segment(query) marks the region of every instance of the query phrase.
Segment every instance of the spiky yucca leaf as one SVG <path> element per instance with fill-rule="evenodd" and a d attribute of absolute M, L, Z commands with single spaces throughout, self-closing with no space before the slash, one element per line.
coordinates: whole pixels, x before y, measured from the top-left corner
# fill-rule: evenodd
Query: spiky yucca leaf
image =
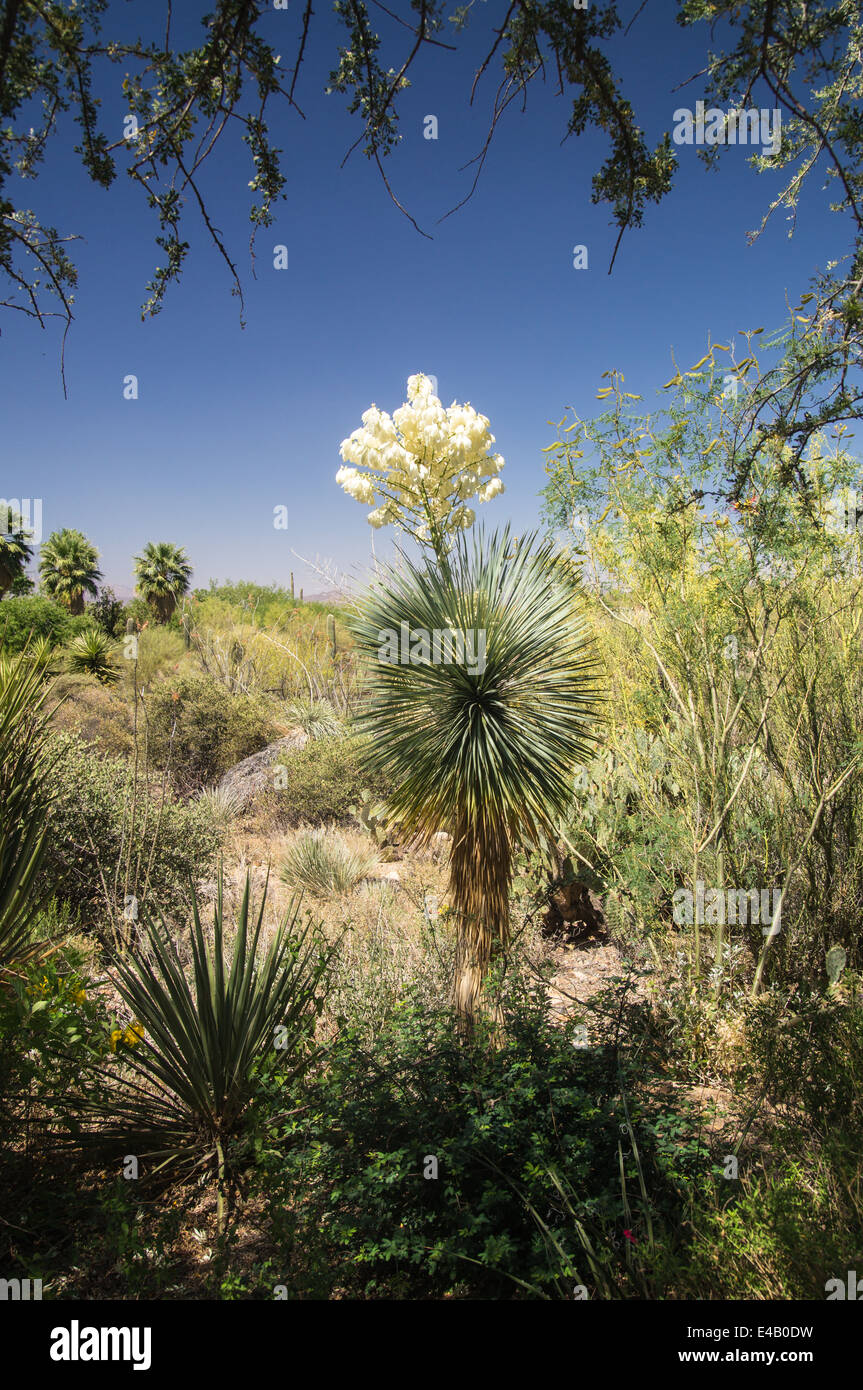
<path fill-rule="evenodd" d="M 44 681 L 48 650 L 44 646 L 35 652 L 26 650 L 15 656 L 0 655 L 0 968 L 21 963 L 37 950 L 29 941 L 30 927 L 45 895 L 38 878 L 43 853 L 47 817 L 51 799 L 46 780 L 47 747 L 45 703 L 51 687 Z"/>
<path fill-rule="evenodd" d="M 99 1122 L 82 1140 L 136 1154 L 139 1158 L 182 1175 L 208 1168 L 219 1178 L 220 1196 L 231 1184 L 229 1144 L 241 1137 L 255 1090 L 255 1072 L 269 1059 L 281 1059 L 286 1076 L 297 1075 L 313 1060 L 311 1041 L 314 1020 L 321 1007 L 320 990 L 332 953 L 311 922 L 298 929 L 298 905 L 293 901 L 265 952 L 260 953 L 266 886 L 255 915 L 247 876 L 232 948 L 226 951 L 221 880 L 215 905 L 212 944 L 208 943 L 194 899 L 189 939 L 193 961 L 188 975 L 164 918 L 146 920 L 146 953 L 117 956 L 112 971 L 115 987 L 141 1031 L 140 1041 L 121 1049 L 123 1065 L 111 1089 L 75 1098 L 76 1114 Z"/>
<path fill-rule="evenodd" d="M 572 567 L 546 542 L 537 546 L 533 537 L 517 540 L 506 530 L 486 540 L 482 533 L 460 541 L 446 563 L 407 560 L 382 570 L 349 624 L 360 651 L 367 659 L 369 700 L 357 723 L 370 737 L 369 762 L 395 783 L 389 806 L 408 832 L 424 840 L 443 828 L 453 835 L 449 897 L 459 917 L 460 939 L 456 1003 L 464 1019 L 472 1016 L 494 941 L 507 942 L 512 849 L 516 843 L 537 844 L 570 802 L 573 769 L 592 755 L 601 700 L 595 651 Z M 390 634 L 408 633 L 409 664 L 380 659 Z M 464 633 L 464 651 L 448 650 L 443 636 L 435 653 L 434 632 Z M 459 658 L 436 662 L 436 655 Z"/>

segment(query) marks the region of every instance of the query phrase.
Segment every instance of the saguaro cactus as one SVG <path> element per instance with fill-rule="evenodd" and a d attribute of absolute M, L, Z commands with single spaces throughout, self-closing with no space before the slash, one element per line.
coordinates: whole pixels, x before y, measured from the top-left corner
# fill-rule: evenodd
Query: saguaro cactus
<path fill-rule="evenodd" d="M 291 598 L 293 602 L 295 596 L 294 583 L 294 573 L 290 571 L 290 588 Z"/>
<path fill-rule="evenodd" d="M 334 614 L 327 614 L 327 635 L 330 645 L 331 658 L 335 661 L 337 650 L 335 622 Z"/>

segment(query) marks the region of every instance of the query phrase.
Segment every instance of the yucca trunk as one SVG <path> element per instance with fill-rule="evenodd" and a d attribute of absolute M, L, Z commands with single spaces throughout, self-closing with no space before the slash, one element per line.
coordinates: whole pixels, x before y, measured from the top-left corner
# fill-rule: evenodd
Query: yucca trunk
<path fill-rule="evenodd" d="M 482 989 L 494 951 L 507 945 L 509 940 L 509 889 L 511 870 L 511 851 L 506 827 L 464 817 L 456 826 L 450 864 L 449 897 L 456 918 L 457 938 L 454 989 L 454 1001 L 465 1036 L 473 1034 L 479 1010 Z"/>

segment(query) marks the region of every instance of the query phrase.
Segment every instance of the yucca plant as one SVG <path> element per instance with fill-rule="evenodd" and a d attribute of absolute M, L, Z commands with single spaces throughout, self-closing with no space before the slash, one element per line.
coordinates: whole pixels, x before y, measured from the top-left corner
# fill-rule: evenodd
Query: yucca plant
<path fill-rule="evenodd" d="M 82 1141 L 130 1152 L 153 1165 L 152 1171 L 187 1177 L 196 1172 L 209 1172 L 217 1182 L 219 1231 L 223 1233 L 235 1189 L 236 1167 L 231 1155 L 241 1150 L 259 1070 L 276 1061 L 284 1084 L 300 1074 L 314 1058 L 314 1022 L 322 1007 L 321 989 L 334 947 L 326 945 L 311 920 L 299 926 L 297 904 L 293 901 L 265 952 L 261 946 L 266 885 L 257 911 L 253 910 L 248 874 L 232 945 L 226 949 L 221 879 L 215 904 L 212 943 L 208 942 L 194 898 L 189 938 L 192 960 L 188 975 L 164 918 L 147 917 L 142 951 L 114 957 L 112 980 L 133 1021 L 125 1031 L 117 1029 L 122 1064 L 113 1087 L 74 1098 L 75 1114 L 99 1122 Z"/>
<path fill-rule="evenodd" d="M 375 856 L 366 852 L 352 850 L 342 837 L 323 829 L 304 832 L 298 835 L 286 853 L 282 870 L 282 878 L 291 887 L 308 891 L 318 898 L 327 899 L 349 892 L 368 876 L 375 862 Z"/>
<path fill-rule="evenodd" d="M 110 684 L 118 680 L 119 672 L 114 662 L 115 652 L 114 644 L 104 631 L 92 628 L 78 634 L 69 646 L 69 665 L 71 672 L 91 674 L 103 684 Z"/>
<path fill-rule="evenodd" d="M 442 829 L 453 835 L 448 894 L 458 928 L 454 1000 L 465 1034 L 472 1032 L 482 986 L 495 945 L 505 947 L 509 937 L 509 895 L 515 845 L 535 845 L 549 835 L 571 799 L 573 770 L 593 754 L 600 703 L 595 654 L 574 571 L 549 543 L 514 539 L 508 529 L 485 540 L 480 532 L 469 544 L 462 536 L 450 555 L 384 567 L 349 624 L 367 664 L 368 703 L 357 723 L 371 737 L 368 758 L 373 770 L 387 773 L 396 788 L 388 800 L 391 814 L 422 843 Z M 441 641 L 436 654 L 434 633 L 464 633 L 464 650 Z M 395 633 L 400 657 L 404 632 L 409 640 L 409 661 L 393 660 Z"/>
<path fill-rule="evenodd" d="M 51 797 L 47 789 L 46 775 L 48 756 L 45 704 L 51 688 L 45 679 L 48 651 L 44 644 L 36 651 L 26 650 L 15 656 L 0 655 L 0 969 L 19 964 L 34 954 L 36 949 L 29 941 L 30 927 L 45 897 L 45 887 L 38 882 Z"/>

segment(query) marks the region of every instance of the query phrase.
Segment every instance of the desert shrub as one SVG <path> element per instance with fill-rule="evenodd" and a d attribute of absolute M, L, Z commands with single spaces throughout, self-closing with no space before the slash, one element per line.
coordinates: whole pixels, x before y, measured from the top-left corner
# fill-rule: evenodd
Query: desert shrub
<path fill-rule="evenodd" d="M 208 814 L 216 824 L 226 829 L 235 822 L 242 812 L 244 801 L 238 789 L 229 787 L 203 788 L 198 794 L 196 799 L 206 807 Z"/>
<path fill-rule="evenodd" d="M 127 645 L 124 640 L 122 649 L 124 658 L 122 663 L 124 683 L 130 696 L 134 689 L 149 688 L 159 677 L 179 670 L 188 660 L 182 637 L 166 625 L 146 627 L 132 634 L 137 639 L 136 646 Z"/>
<path fill-rule="evenodd" d="M 213 678 L 185 672 L 176 679 L 155 684 L 146 695 L 148 745 L 151 758 L 158 767 L 169 766 L 181 788 L 191 789 L 216 781 L 232 766 L 266 746 L 275 736 L 269 711 L 260 700 L 244 695 L 233 695 Z"/>
<path fill-rule="evenodd" d="M 407 999 L 432 1011 L 451 995 L 455 955 L 455 933 L 430 917 L 427 907 L 418 906 L 411 896 L 386 879 L 370 881 L 360 887 L 350 902 L 350 918 L 335 957 L 326 1000 L 325 1021 L 329 1027 L 352 1030 L 357 1040 L 378 1034 L 402 1010 Z M 340 923 L 346 914 L 339 912 Z"/>
<path fill-rule="evenodd" d="M 116 595 L 111 587 L 103 586 L 95 600 L 87 606 L 87 611 L 106 635 L 115 638 L 121 637 L 125 632 L 127 617 L 126 605 Z"/>
<path fill-rule="evenodd" d="M 0 994 L 0 1142 L 19 1142 L 23 1131 L 30 1143 L 40 1135 L 47 1143 L 56 1127 L 52 1114 L 39 1113 L 50 1107 L 50 1096 L 80 1078 L 90 1060 L 107 1055 L 110 1045 L 110 1027 L 103 1001 L 95 996 L 84 973 L 68 967 L 61 957 L 51 955 L 11 976 Z M 39 1125 L 32 1124 L 32 1116 L 39 1115 Z"/>
<path fill-rule="evenodd" d="M 620 1107 L 613 1062 L 601 1049 L 574 1049 L 570 1030 L 553 1027 L 540 997 L 524 995 L 509 1002 L 506 1033 L 499 1046 L 462 1047 L 457 1041 L 452 1016 L 420 1009 L 409 999 L 377 1037 L 361 1039 L 347 1029 L 329 1054 L 329 1064 L 304 1095 L 305 1108 L 273 1147 L 265 1185 L 275 1230 L 290 1240 L 296 1292 L 325 1296 L 336 1286 L 352 1294 L 399 1297 L 511 1297 L 523 1281 L 542 1291 L 555 1281 L 560 1266 L 532 1212 L 538 1213 L 565 1253 L 572 1282 L 592 1283 L 572 1218 L 551 1175 L 563 1171 L 577 1197 L 577 1216 L 588 1230 L 632 1228 L 643 1234 L 635 1197 L 637 1178 L 630 1153 L 623 1153 L 633 1210 L 627 1210 L 620 1182 Z M 674 1197 L 656 1127 L 642 1125 L 638 1137 L 640 1159 L 658 1206 Z M 284 1211 L 288 1189 L 295 1207 L 290 1217 Z M 436 1159 L 436 1178 L 428 1172 L 429 1158 Z"/>
<path fill-rule="evenodd" d="M 6 598 L 0 607 L 0 645 L 8 652 L 20 651 L 31 637 L 48 641 L 52 647 L 62 645 L 70 639 L 74 631 L 73 622 L 67 610 L 47 597 L 36 595 Z"/>
<path fill-rule="evenodd" d="M 283 881 L 291 887 L 309 892 L 315 897 L 326 899 L 348 893 L 370 873 L 376 858 L 368 852 L 353 850 L 342 837 L 323 829 L 302 832 L 290 846 L 285 856 L 282 871 Z"/>
<path fill-rule="evenodd" d="M 52 771 L 58 794 L 51 810 L 45 872 L 53 892 L 80 913 L 82 925 L 104 928 L 109 914 L 108 902 L 121 913 L 130 896 L 141 906 L 153 899 L 168 913 L 176 912 L 187 900 L 191 883 L 212 876 L 223 835 L 204 802 L 179 803 L 156 781 L 138 772 L 137 781 L 133 764 L 123 758 L 107 757 L 75 734 L 54 734 Z"/>
<path fill-rule="evenodd" d="M 793 1151 L 793 1137 L 781 1128 L 770 1136 L 774 1151 L 783 1155 L 782 1166 L 755 1163 L 751 1172 L 742 1166 L 739 1181 L 702 1184 L 692 1216 L 693 1239 L 675 1250 L 669 1240 L 661 1242 L 654 1265 L 654 1280 L 677 1299 L 824 1300 L 827 1280 L 839 1276 L 844 1284 L 847 1270 L 858 1267 L 862 1213 L 860 1195 L 860 1162 L 837 1183 L 837 1172 L 815 1151 Z"/>
<path fill-rule="evenodd" d="M 58 703 L 51 719 L 51 725 L 55 732 L 75 733 L 87 742 L 96 745 L 101 753 L 108 755 L 130 754 L 133 748 L 130 706 L 118 689 L 104 686 L 87 675 L 66 673 L 58 676 L 54 686 L 54 695 Z"/>
<path fill-rule="evenodd" d="M 352 818 L 351 808 L 361 802 L 363 789 L 369 789 L 376 798 L 383 799 L 392 789 L 392 784 L 384 775 L 370 776 L 365 768 L 363 754 L 365 740 L 355 735 L 335 740 L 312 740 L 302 750 L 290 756 L 285 765 L 286 789 L 268 792 L 266 799 L 276 819 L 287 825 L 295 825 L 304 822 L 316 825 L 332 820 L 347 822 Z"/>
<path fill-rule="evenodd" d="M 863 1150 L 863 1092 L 860 1081 L 863 1070 L 863 991 L 859 976 L 851 976 L 825 993 L 797 994 L 793 997 L 775 988 L 747 1005 L 746 1050 L 754 1077 L 762 1084 L 771 1103 L 801 1112 L 813 1133 L 823 1139 L 831 1135 L 859 1153 Z"/>
<path fill-rule="evenodd" d="M 204 669 L 232 691 L 261 692 L 278 695 L 281 699 L 330 704 L 339 714 L 348 715 L 356 708 L 359 694 L 359 673 L 353 641 L 334 613 L 330 615 L 324 605 L 281 603 L 259 606 L 255 597 L 234 605 L 215 595 L 190 601 L 191 645 Z"/>

